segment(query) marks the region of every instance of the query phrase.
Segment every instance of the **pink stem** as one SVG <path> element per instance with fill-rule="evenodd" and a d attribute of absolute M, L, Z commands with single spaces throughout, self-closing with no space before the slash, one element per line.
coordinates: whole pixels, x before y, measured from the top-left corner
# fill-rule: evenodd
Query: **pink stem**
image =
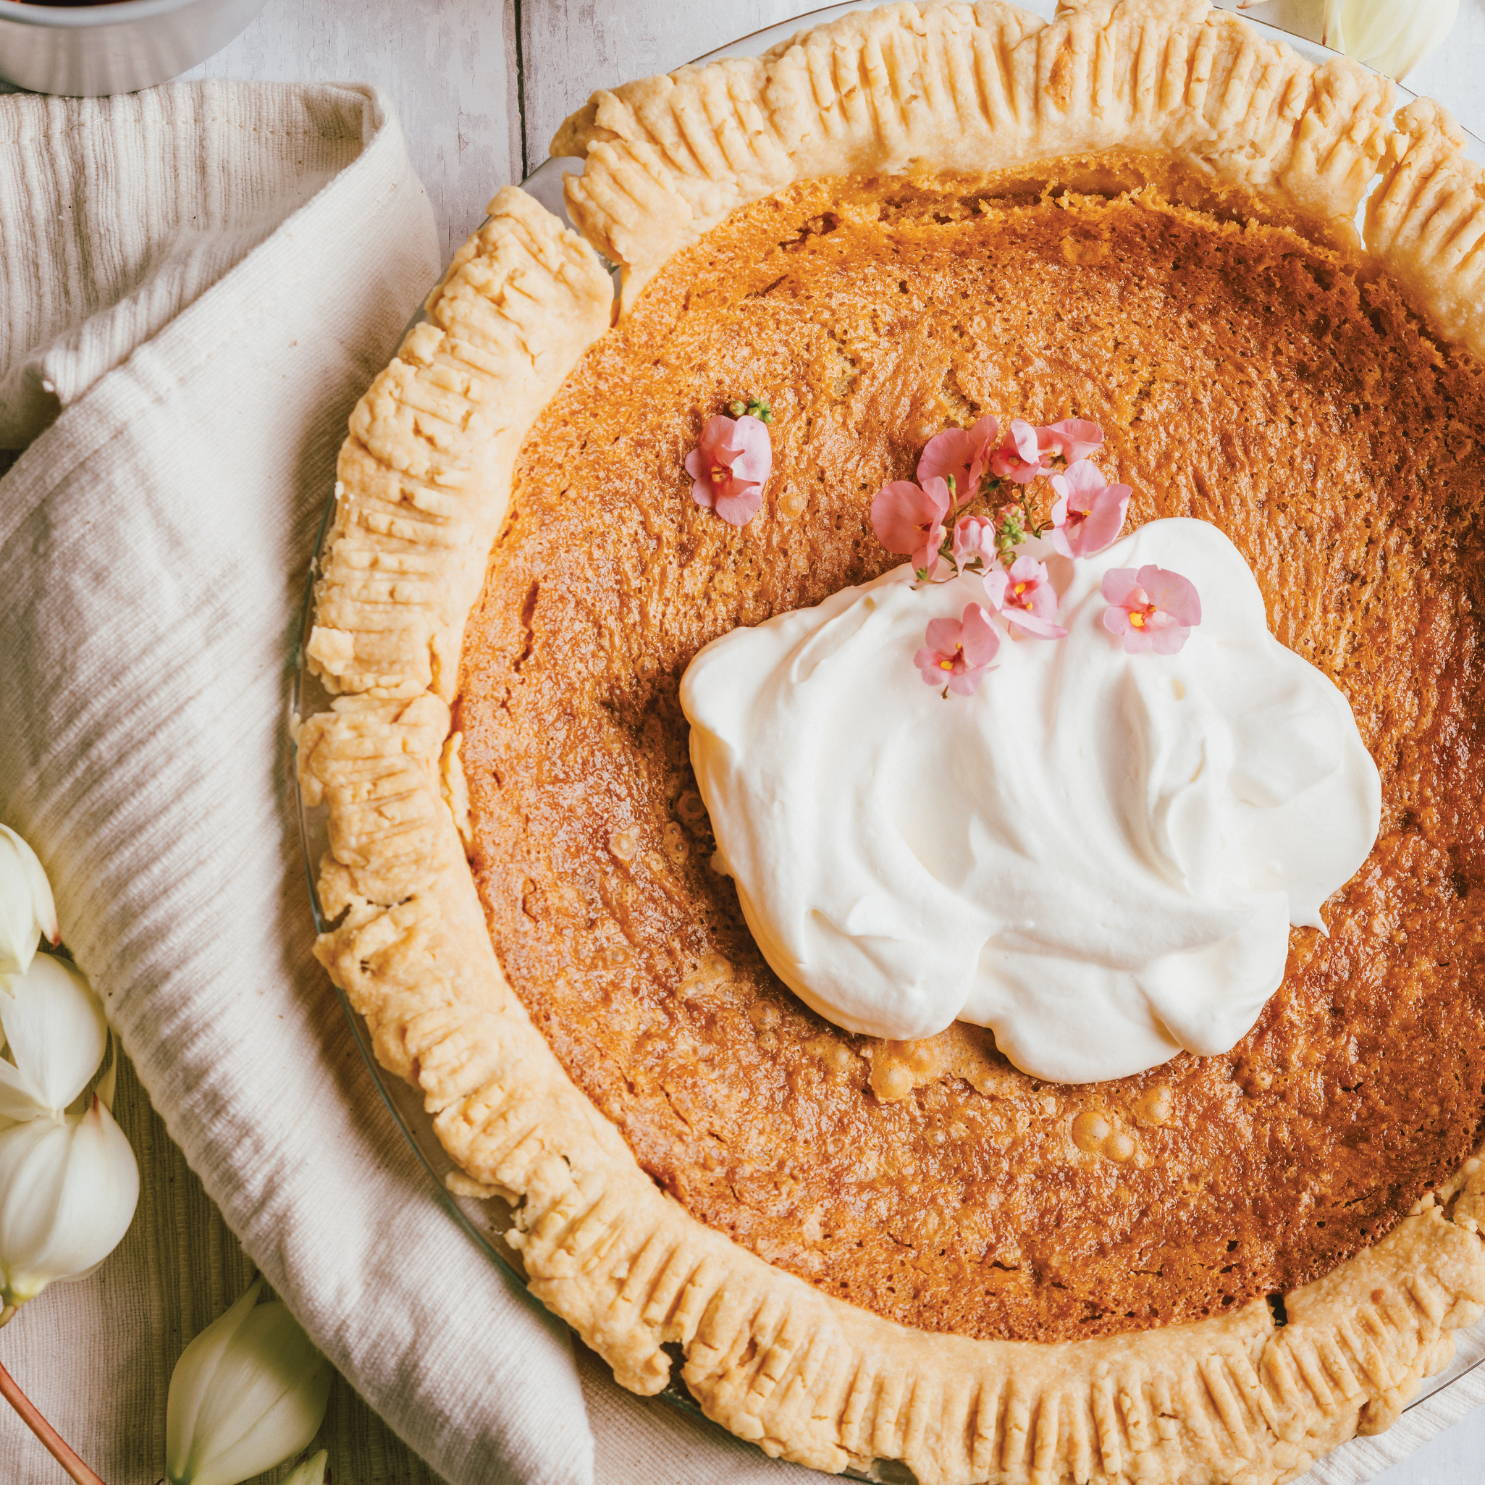
<path fill-rule="evenodd" d="M 25 1394 L 4 1367 L 0 1364 L 0 1397 L 9 1404 L 76 1485 L 106 1485 L 102 1478 L 87 1465 L 66 1443 Z"/>

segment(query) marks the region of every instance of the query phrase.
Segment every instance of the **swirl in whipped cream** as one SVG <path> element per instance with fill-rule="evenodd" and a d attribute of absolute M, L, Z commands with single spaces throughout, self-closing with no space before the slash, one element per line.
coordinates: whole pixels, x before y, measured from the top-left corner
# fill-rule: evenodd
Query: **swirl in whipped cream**
<path fill-rule="evenodd" d="M 891 1039 L 925 1038 L 959 1018 L 992 1029 L 1003 1054 L 1032 1076 L 1066 1083 L 1116 1078 L 1161 1064 L 1180 1050 L 1219 1054 L 1245 1036 L 1284 976 L 1290 924 L 1323 928 L 1321 906 L 1366 859 L 1379 829 L 1380 781 L 1342 692 L 1268 632 L 1261 592 L 1243 557 L 1214 525 L 1184 519 L 1155 521 L 1090 559 L 1049 557 L 1069 637 L 1056 643 L 1003 637 L 995 667 L 972 696 L 941 699 L 912 665 L 928 619 L 957 614 L 985 591 L 973 575 L 915 589 L 909 567 L 711 643 L 694 660 L 681 683 L 695 772 L 716 833 L 720 866 L 734 878 L 748 923 L 771 967 L 814 1010 L 847 1030 Z M 1101 626 L 1103 572 L 1148 563 L 1185 573 L 1200 591 L 1204 620 L 1177 655 L 1126 654 Z"/>

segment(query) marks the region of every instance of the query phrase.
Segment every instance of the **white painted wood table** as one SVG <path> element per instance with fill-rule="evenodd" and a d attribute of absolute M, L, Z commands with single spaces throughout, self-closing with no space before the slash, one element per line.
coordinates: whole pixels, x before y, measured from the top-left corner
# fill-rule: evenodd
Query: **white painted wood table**
<path fill-rule="evenodd" d="M 765 25 L 806 13 L 811 0 L 270 0 L 260 18 L 225 50 L 197 71 L 203 76 L 282 80 L 356 80 L 376 84 L 401 120 L 449 250 L 480 220 L 487 197 L 540 162 L 556 125 L 596 87 L 669 68 Z M 145 1169 L 145 1197 L 134 1231 L 112 1262 L 148 1271 L 166 1314 L 150 1317 L 139 1336 L 119 1337 L 137 1364 L 166 1372 L 184 1340 L 235 1297 L 245 1281 L 247 1266 L 133 1080 L 125 1080 L 119 1111 Z M 435 1478 L 343 1387 L 336 1395 L 324 1438 L 343 1485 L 430 1485 Z M 1485 0 L 1465 0 L 1453 42 L 1409 81 L 1447 101 L 1467 125 L 1485 133 Z M 1477 1485 L 1485 1480 L 1484 1409 L 1381 1477 L 1389 1485 Z M 0 1426 L 0 1485 L 55 1479 L 47 1462 L 15 1454 L 30 1445 Z M 33 1386 L 39 1400 L 54 1416 L 87 1419 L 86 1400 L 67 1396 L 65 1357 Z M 1301 27 L 1316 22 L 1321 0 L 1278 0 L 1259 14 Z M 109 1268 L 73 1290 L 68 1303 L 86 1306 L 89 1286 L 109 1283 Z M 90 1443 L 85 1422 L 69 1430 L 86 1455 Z M 648 1482 L 604 1481 L 600 1485 L 652 1485 Z"/>

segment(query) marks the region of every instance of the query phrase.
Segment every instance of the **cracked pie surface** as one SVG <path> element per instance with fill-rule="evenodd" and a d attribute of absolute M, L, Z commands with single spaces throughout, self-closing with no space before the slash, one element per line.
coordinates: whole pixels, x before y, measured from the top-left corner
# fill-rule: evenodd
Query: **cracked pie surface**
<path fill-rule="evenodd" d="M 352 419 L 309 653 L 336 699 L 300 730 L 301 775 L 330 818 L 321 958 L 367 1019 L 382 1063 L 422 1088 L 442 1142 L 470 1178 L 512 1202 L 511 1232 L 532 1289 L 640 1392 L 680 1379 L 712 1417 L 771 1452 L 830 1471 L 895 1459 L 926 1481 L 1278 1481 L 1359 1430 L 1383 1428 L 1485 1302 L 1485 1173 L 1474 1158 L 1485 1119 L 1485 532 L 1484 185 L 1446 118 L 1420 102 L 1395 115 L 1385 83 L 1341 61 L 1317 69 L 1199 0 L 1093 0 L 1047 23 L 1001 3 L 884 6 L 807 33 L 761 58 L 731 59 L 600 94 L 562 130 L 573 233 L 518 189 L 503 192 Z M 1020 1072 L 972 1025 L 906 1044 L 847 1034 L 812 1013 L 771 973 L 746 929 L 691 773 L 677 683 L 701 645 L 884 571 L 866 508 L 933 432 L 997 408 L 1047 420 L 1069 406 L 1105 428 L 1108 472 L 1135 489 L 1130 521 L 1193 515 L 1220 525 L 1256 573 L 1274 633 L 1342 689 L 1383 781 L 1382 831 L 1367 864 L 1327 906 L 1328 932 L 1293 930 L 1283 986 L 1235 1050 L 1099 1084 L 1043 1083 Z M 774 464 L 760 519 L 738 531 L 693 504 L 682 465 L 704 415 L 743 388 L 771 392 Z M 623 270 L 618 311 L 601 252 Z"/>

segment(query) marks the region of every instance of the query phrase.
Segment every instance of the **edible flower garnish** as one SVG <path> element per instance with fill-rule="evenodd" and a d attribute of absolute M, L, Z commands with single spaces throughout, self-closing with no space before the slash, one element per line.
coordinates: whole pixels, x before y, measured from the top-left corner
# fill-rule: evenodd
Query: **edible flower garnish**
<path fill-rule="evenodd" d="M 921 486 L 910 481 L 895 481 L 886 485 L 873 500 L 870 512 L 871 524 L 878 539 L 889 552 L 910 557 L 913 566 L 920 579 L 932 578 L 937 571 L 946 534 L 944 523 L 953 503 L 952 486 L 944 477 L 929 477 Z"/>
<path fill-rule="evenodd" d="M 929 439 L 920 456 L 916 471 L 918 480 L 922 485 L 935 478 L 952 479 L 954 490 L 971 499 L 979 489 L 988 468 L 990 456 L 996 446 L 999 428 L 998 418 L 986 415 L 969 428 L 949 428 Z"/>
<path fill-rule="evenodd" d="M 969 602 L 958 621 L 947 617 L 931 621 L 927 626 L 924 647 L 916 652 L 915 661 L 926 683 L 941 688 L 945 698 L 952 692 L 965 695 L 973 693 L 998 652 L 1001 641 L 984 606 Z"/>
<path fill-rule="evenodd" d="M 1026 554 L 1016 558 L 1009 569 L 997 565 L 984 579 L 986 591 L 992 604 L 1011 628 L 1013 635 L 1052 639 L 1065 637 L 1067 630 L 1055 621 L 1058 600 L 1045 563 Z"/>
<path fill-rule="evenodd" d="M 1184 576 L 1148 563 L 1138 569 L 1113 569 L 1104 574 L 1100 588 L 1109 605 L 1101 619 L 1106 630 L 1120 640 L 1125 652 L 1153 651 L 1162 654 L 1173 654 L 1182 648 L 1192 628 L 1201 623 L 1201 603 L 1195 587 Z"/>
<path fill-rule="evenodd" d="M 971 514 L 960 517 L 954 525 L 952 536 L 952 558 L 960 570 L 981 570 L 996 561 L 998 524 L 988 516 Z"/>
<path fill-rule="evenodd" d="M 697 504 L 710 509 L 722 520 L 739 527 L 747 523 L 761 508 L 763 486 L 772 471 L 772 452 L 767 420 L 746 411 L 737 418 L 717 414 L 707 418 L 697 447 L 687 456 L 684 467 L 693 480 L 692 496 Z M 748 405 L 772 416 L 771 408 L 755 402 Z"/>
<path fill-rule="evenodd" d="M 927 683 L 942 687 L 942 695 L 973 693 L 998 649 L 1001 636 L 995 618 L 1013 638 L 1059 639 L 1069 632 L 1058 620 L 1059 595 L 1038 549 L 1020 550 L 1027 540 L 1046 537 L 1041 549 L 1075 560 L 1101 553 L 1121 535 L 1132 491 L 1127 485 L 1108 482 L 1091 458 L 1104 444 L 1101 426 L 1087 419 L 1068 418 L 1043 426 L 986 415 L 967 428 L 948 428 L 929 439 L 918 460 L 916 481 L 892 480 L 878 492 L 870 508 L 871 527 L 886 550 L 910 558 L 918 583 L 948 581 L 970 572 L 982 576 L 989 606 L 967 605 L 960 620 L 935 619 L 914 659 Z M 1103 627 L 1130 652 L 1175 653 L 1202 616 L 1193 584 L 1180 575 L 1151 565 L 1108 572 L 1102 590 L 1111 607 L 1102 616 Z M 1056 499 L 1047 515 L 1031 487 L 1046 476 Z"/>
<path fill-rule="evenodd" d="M 1043 453 L 1059 455 L 1070 464 L 1088 458 L 1103 445 L 1102 429 L 1097 423 L 1083 419 L 1065 419 L 1037 430 L 1039 445 Z"/>
<path fill-rule="evenodd" d="M 1121 484 L 1108 485 L 1094 463 L 1080 456 L 1062 472 L 1052 475 L 1049 483 L 1059 497 L 1053 508 L 1049 541 L 1056 550 L 1069 558 L 1091 556 L 1111 545 L 1123 528 L 1131 487 Z"/>
<path fill-rule="evenodd" d="M 989 469 L 996 478 L 1008 479 L 1017 484 L 1026 484 L 1051 472 L 1051 467 L 1043 463 L 1042 456 L 1044 451 L 1037 429 L 1023 419 L 1014 419 L 1010 423 L 1000 444 L 989 456 Z"/>

